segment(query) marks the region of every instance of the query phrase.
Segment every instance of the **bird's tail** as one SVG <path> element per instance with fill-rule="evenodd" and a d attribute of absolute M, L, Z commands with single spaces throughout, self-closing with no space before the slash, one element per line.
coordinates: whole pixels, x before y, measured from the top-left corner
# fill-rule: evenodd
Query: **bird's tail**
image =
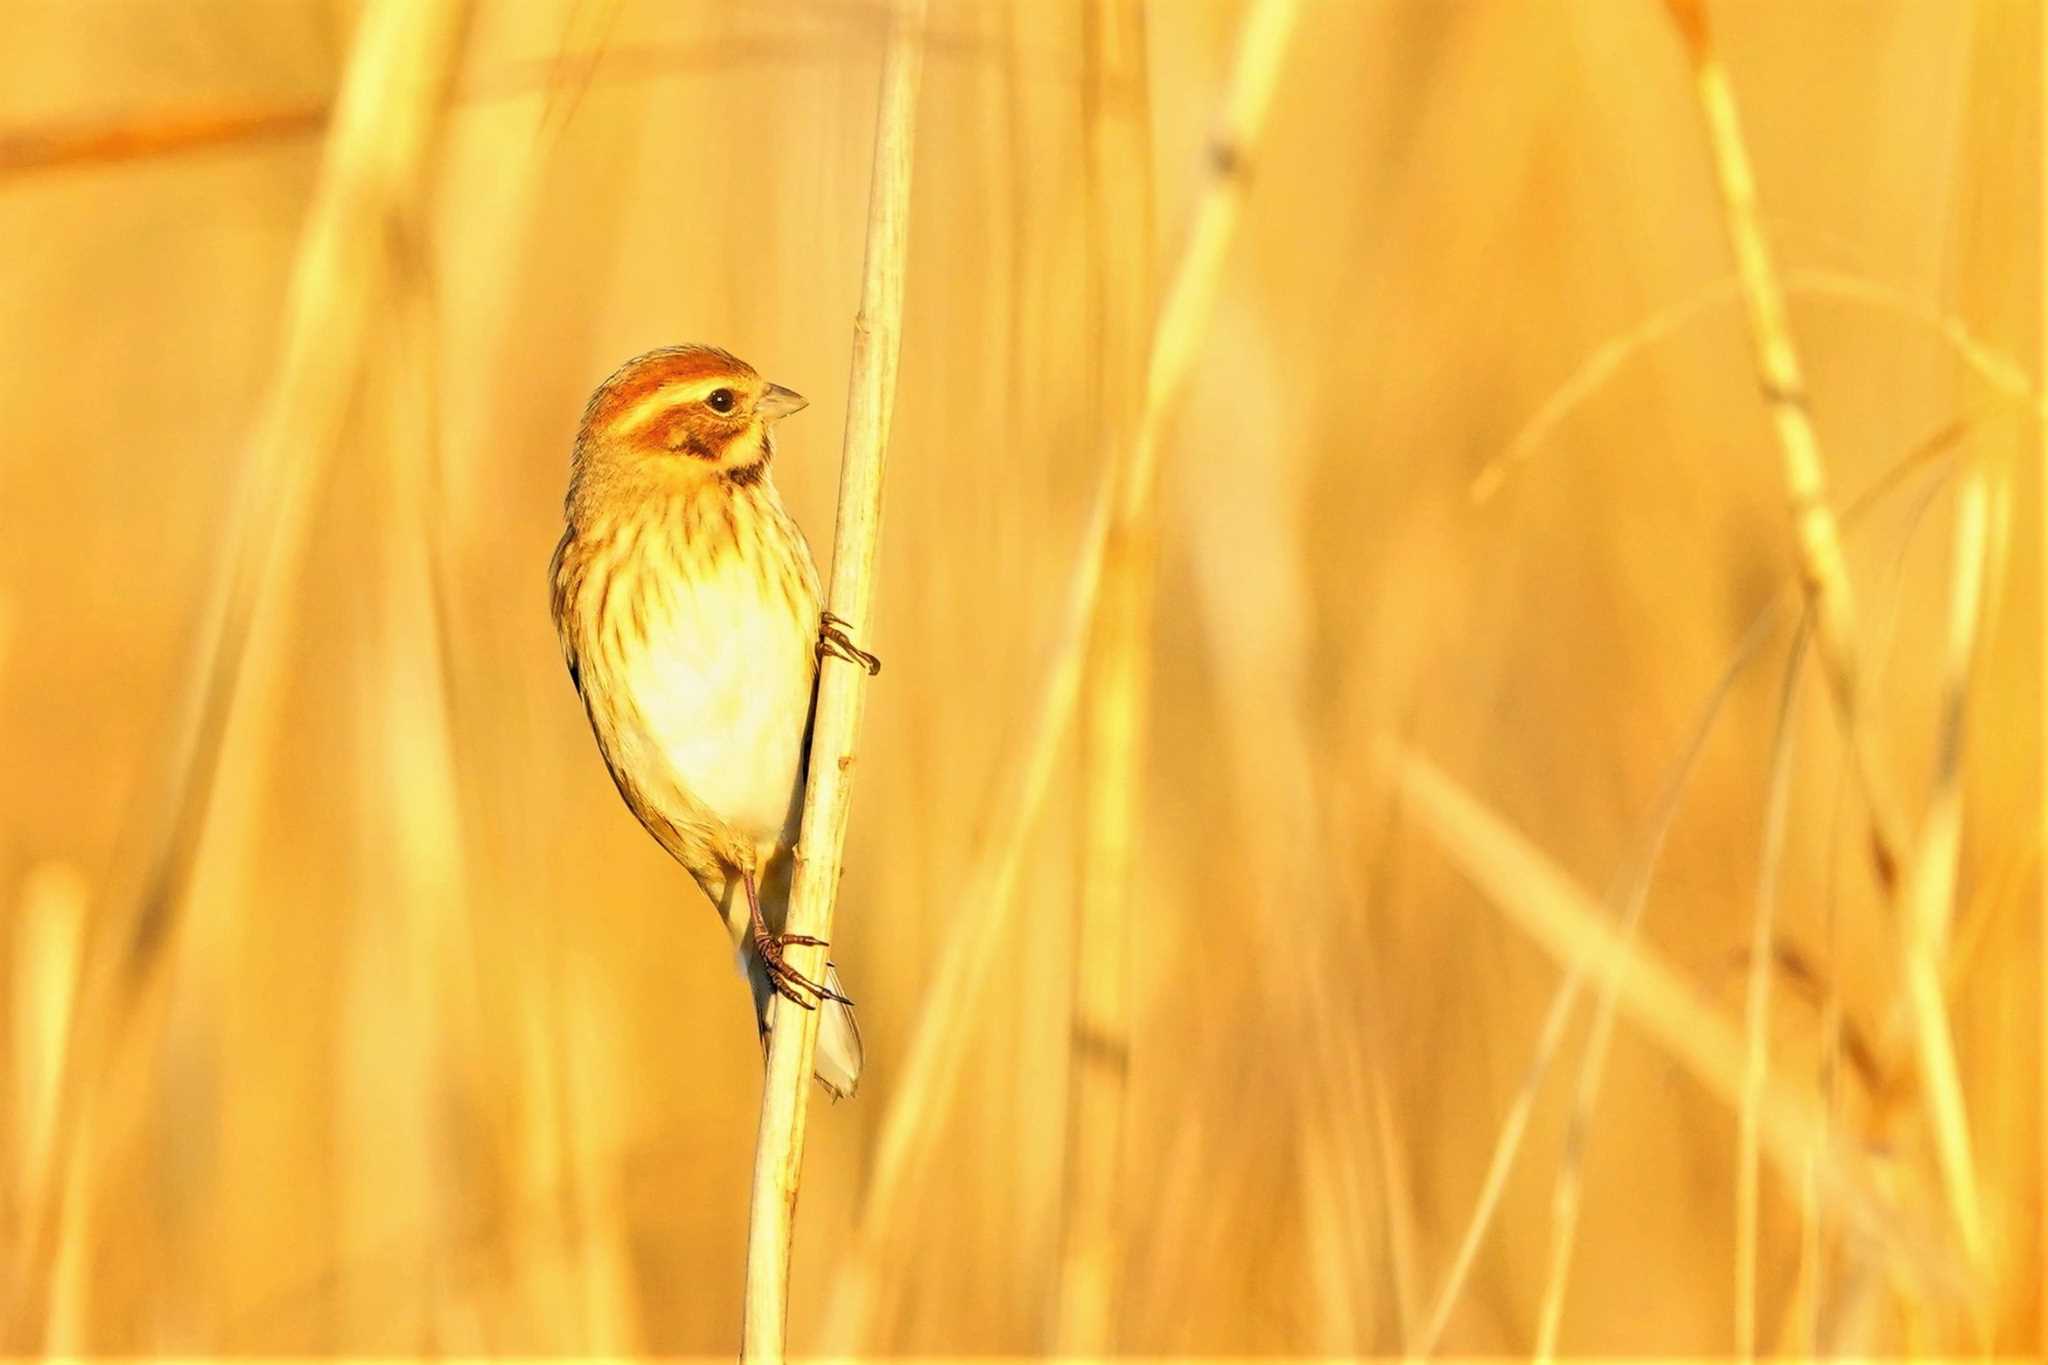
<path fill-rule="evenodd" d="M 856 1091 L 863 1064 L 863 1045 L 851 1004 L 827 997 L 819 1003 L 819 1025 L 814 1061 L 814 1076 L 836 1100 L 851 1097 Z M 766 969 L 758 955 L 749 950 L 746 954 L 746 967 L 757 1013 L 757 1023 L 764 1050 L 768 1043 L 770 1006 L 775 994 Z M 834 992 L 844 993 L 836 968 L 827 964 L 823 983 Z"/>

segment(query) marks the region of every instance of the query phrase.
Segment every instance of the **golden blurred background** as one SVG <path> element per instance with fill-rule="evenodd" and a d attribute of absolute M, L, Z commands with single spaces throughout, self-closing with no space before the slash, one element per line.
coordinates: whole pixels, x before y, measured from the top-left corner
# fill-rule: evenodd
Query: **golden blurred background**
<path fill-rule="evenodd" d="M 867 715 L 833 952 L 862 1011 L 870 1070 L 855 1101 L 814 1106 L 794 1269 L 792 1346 L 859 1353 L 1907 1352 L 2044 1348 L 2041 685 L 2042 11 L 2033 0 L 1710 3 L 1713 53 L 1738 106 L 1857 592 L 1860 723 L 1881 739 L 1917 867 L 1955 870 L 1888 895 L 1819 655 L 1794 649 L 1801 565 L 1687 43 L 1657 1 L 1311 0 L 1285 49 L 1215 314 L 1161 446 L 1155 519 L 1112 562 L 1112 607 L 1040 802 L 1029 800 L 1034 731 L 1106 457 L 1128 433 L 1155 305 L 1218 163 L 1205 151 L 1230 83 L 1241 7 L 1190 0 L 934 0 L 918 137 L 906 312 Z M 11 1351 L 729 1353 L 736 1342 L 760 1056 L 720 923 L 616 799 L 557 654 L 542 583 L 581 403 L 624 357 L 677 340 L 722 344 L 813 401 L 785 430 L 778 481 L 826 559 L 886 13 L 872 1 L 13 0 L 0 44 L 0 528 L 0 1113 L 0 1345 Z M 1473 881 L 1389 753 L 1423 756 L 1624 922 L 1645 887 L 1624 978 L 1767 1054 L 1782 1106 L 1707 1084 L 1641 990 L 1611 997 Z M 1763 1161 L 1748 1219 L 1742 1130 L 1779 1112 L 1809 1117 Z M 1522 1135 L 1468 1258 L 1460 1256 L 1503 1134 Z M 1934 1015 L 1911 1013 L 1915 943 L 1940 967 Z M 1118 801 L 1136 812 L 1128 890 L 1113 869 Z M 1136 768 L 1122 776 L 1116 699 L 1142 727 Z"/>

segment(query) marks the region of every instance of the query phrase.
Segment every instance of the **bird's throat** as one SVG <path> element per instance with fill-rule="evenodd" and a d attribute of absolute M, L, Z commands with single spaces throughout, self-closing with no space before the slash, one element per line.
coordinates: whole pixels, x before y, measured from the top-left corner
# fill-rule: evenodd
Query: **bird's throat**
<path fill-rule="evenodd" d="M 725 482 L 736 488 L 750 488 L 760 483 L 767 471 L 770 452 L 765 448 L 758 459 L 752 463 L 722 469 L 721 476 Z"/>

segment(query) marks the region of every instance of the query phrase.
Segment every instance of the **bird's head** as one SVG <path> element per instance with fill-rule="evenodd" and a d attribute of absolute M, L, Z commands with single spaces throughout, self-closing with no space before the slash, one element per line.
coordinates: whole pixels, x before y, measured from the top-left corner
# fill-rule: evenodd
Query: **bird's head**
<path fill-rule="evenodd" d="M 649 352 L 625 363 L 598 388 L 587 406 L 575 448 L 578 477 L 602 473 L 635 481 L 647 479 L 665 487 L 715 477 L 743 487 L 761 479 L 773 454 L 773 426 L 807 404 L 803 396 L 765 380 L 749 365 L 721 349 L 690 344 Z"/>

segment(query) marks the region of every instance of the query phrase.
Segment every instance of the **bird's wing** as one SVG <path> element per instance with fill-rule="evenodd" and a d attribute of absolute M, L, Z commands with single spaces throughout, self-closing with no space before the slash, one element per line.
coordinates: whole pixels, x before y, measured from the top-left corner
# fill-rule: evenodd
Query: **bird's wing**
<path fill-rule="evenodd" d="M 580 658 L 573 618 L 574 602 L 583 567 L 576 549 L 574 528 L 566 529 L 550 560 L 549 576 L 551 595 L 551 613 L 567 669 L 579 695 L 583 693 Z"/>

